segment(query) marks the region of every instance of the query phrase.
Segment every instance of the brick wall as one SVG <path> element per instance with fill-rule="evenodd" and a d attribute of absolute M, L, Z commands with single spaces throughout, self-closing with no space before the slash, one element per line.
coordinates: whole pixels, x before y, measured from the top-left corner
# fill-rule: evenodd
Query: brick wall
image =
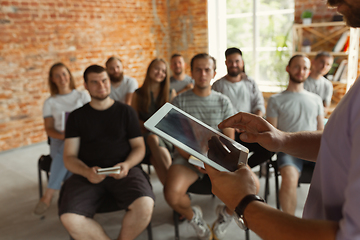
<path fill-rule="evenodd" d="M 169 59 L 171 53 L 178 52 L 182 53 L 188 62 L 194 53 L 207 51 L 207 32 L 206 1 L 200 0 L 185 1 L 177 0 L 99 0 L 70 0 L 66 1 L 46 0 L 1 0 L 0 6 L 0 151 L 15 148 L 46 140 L 46 136 L 43 127 L 42 108 L 44 100 L 49 96 L 47 81 L 48 70 L 53 63 L 61 61 L 69 67 L 76 80 L 78 88 L 83 89 L 82 75 L 85 68 L 91 64 L 98 64 L 103 65 L 110 55 L 119 55 L 124 64 L 126 74 L 136 78 L 141 85 L 148 65 L 153 58 L 158 57 Z"/>
<path fill-rule="evenodd" d="M 168 13 L 169 15 L 170 29 L 169 33 L 171 41 L 170 44 L 171 54 L 178 53 L 182 54 L 187 65 L 186 73 L 190 74 L 190 60 L 195 54 L 203 52 L 208 52 L 208 36 L 207 5 L 207 1 L 201 0 L 174 0 L 169 3 Z"/>
<path fill-rule="evenodd" d="M 313 12 L 313 22 L 327 22 L 332 21 L 332 19 L 333 15 L 337 14 L 336 9 L 332 8 L 328 8 L 328 7 L 325 0 L 323 1 L 303 0 L 295 0 L 295 23 L 301 23 L 301 15 L 303 11 L 308 10 L 309 10 Z"/>

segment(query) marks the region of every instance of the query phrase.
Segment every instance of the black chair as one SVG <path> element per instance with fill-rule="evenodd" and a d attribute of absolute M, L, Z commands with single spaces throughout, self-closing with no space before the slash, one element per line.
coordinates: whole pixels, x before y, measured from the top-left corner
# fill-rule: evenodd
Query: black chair
<path fill-rule="evenodd" d="M 270 159 L 270 160 L 267 161 L 266 168 L 266 175 L 265 192 L 264 197 L 265 201 L 267 201 L 267 197 L 269 194 L 269 177 L 270 179 L 269 169 L 272 167 L 274 169 L 275 181 L 276 199 L 276 203 L 277 209 L 280 209 L 279 192 L 279 171 L 278 166 L 276 161 Z M 301 183 L 311 183 L 311 181 L 314 169 L 314 165 L 312 164 L 303 164 L 303 168 L 298 181 L 298 186 L 299 188 Z"/>
<path fill-rule="evenodd" d="M 52 160 L 52 159 L 50 155 L 41 155 L 38 161 L 38 176 L 39 190 L 39 194 L 40 200 L 43 195 L 42 177 L 42 171 L 45 171 L 47 178 L 48 181 L 49 179 L 50 172 L 50 168 Z"/>
<path fill-rule="evenodd" d="M 206 173 L 203 178 L 198 180 L 195 182 L 189 187 L 187 192 L 190 193 L 204 195 L 211 195 L 214 197 L 215 197 L 212 192 L 211 189 L 212 187 L 210 179 L 208 175 Z M 175 231 L 175 240 L 179 240 L 180 239 L 179 232 L 179 220 L 180 214 L 175 211 L 173 211 L 173 216 Z M 249 230 L 246 230 L 245 235 L 246 233 L 246 240 L 249 240 Z"/>

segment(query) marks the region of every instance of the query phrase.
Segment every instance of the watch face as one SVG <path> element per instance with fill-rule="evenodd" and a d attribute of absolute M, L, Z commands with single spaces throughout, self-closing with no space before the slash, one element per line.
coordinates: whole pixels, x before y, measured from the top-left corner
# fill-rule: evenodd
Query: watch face
<path fill-rule="evenodd" d="M 235 221 L 239 227 L 243 230 L 247 230 L 248 229 L 245 224 L 243 218 L 242 218 L 235 213 L 234 212 L 233 218 L 234 216 Z"/>

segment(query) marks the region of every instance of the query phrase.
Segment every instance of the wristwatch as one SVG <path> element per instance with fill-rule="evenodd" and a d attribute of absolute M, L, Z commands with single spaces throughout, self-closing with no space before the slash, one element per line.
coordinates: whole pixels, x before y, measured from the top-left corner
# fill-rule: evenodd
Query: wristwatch
<path fill-rule="evenodd" d="M 255 201 L 265 202 L 266 201 L 257 195 L 251 194 L 246 196 L 240 201 L 240 202 L 235 209 L 234 215 L 235 221 L 239 227 L 243 230 L 247 230 L 248 229 L 245 223 L 244 216 L 244 211 L 250 202 Z"/>

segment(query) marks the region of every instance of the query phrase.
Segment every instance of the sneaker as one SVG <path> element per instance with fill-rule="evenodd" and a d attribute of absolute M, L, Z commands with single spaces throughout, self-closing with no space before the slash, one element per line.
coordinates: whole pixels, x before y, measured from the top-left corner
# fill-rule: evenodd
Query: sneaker
<path fill-rule="evenodd" d="M 39 201 L 35 208 L 33 213 L 36 215 L 40 216 L 44 215 L 44 214 L 47 210 L 50 207 L 47 204 L 42 201 Z"/>
<path fill-rule="evenodd" d="M 214 223 L 212 227 L 213 235 L 214 233 L 214 238 L 215 240 L 219 240 L 223 238 L 226 233 L 226 230 L 233 218 L 233 216 L 228 214 L 226 211 L 226 206 L 224 205 L 218 205 L 216 209 L 216 213 L 218 217 Z"/>
<path fill-rule="evenodd" d="M 202 216 L 202 212 L 200 207 L 199 206 L 195 206 L 191 208 L 193 209 L 194 215 L 191 221 L 188 222 L 193 226 L 196 231 L 197 235 L 200 240 L 212 240 L 213 236 L 209 226 L 205 221 Z"/>

